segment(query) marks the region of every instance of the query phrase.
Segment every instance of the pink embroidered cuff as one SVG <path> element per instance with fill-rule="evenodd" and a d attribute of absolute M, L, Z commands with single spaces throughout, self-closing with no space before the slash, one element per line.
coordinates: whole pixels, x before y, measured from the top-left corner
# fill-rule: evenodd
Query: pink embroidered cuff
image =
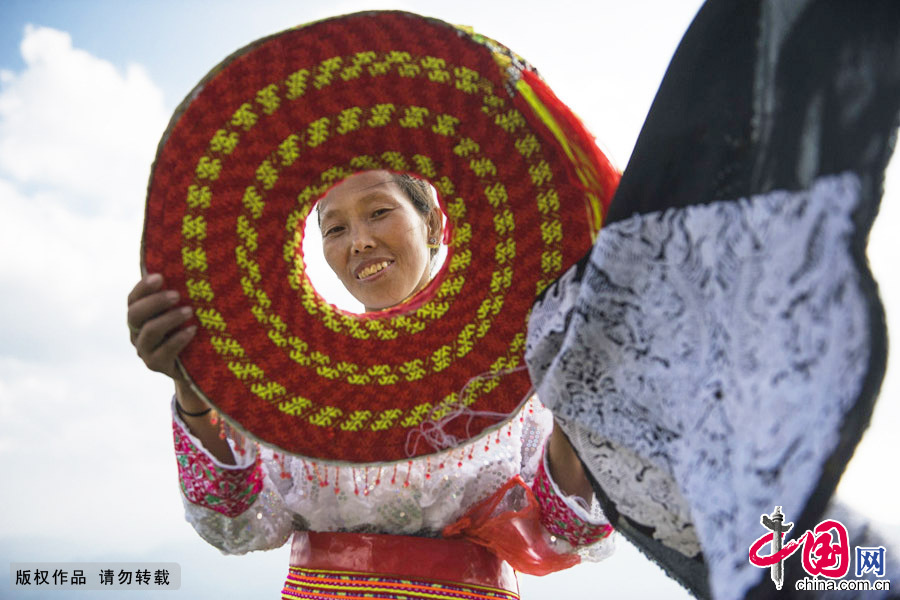
<path fill-rule="evenodd" d="M 212 459 L 192 442 L 189 435 L 180 425 L 177 420 L 173 420 L 175 451 L 182 490 L 185 496 L 190 502 L 216 511 L 228 517 L 238 516 L 253 504 L 263 487 L 263 474 L 261 462 L 258 455 L 253 463 L 243 468 L 227 469 L 215 464 Z"/>
<path fill-rule="evenodd" d="M 547 472 L 544 459 L 539 464 L 537 475 L 532 486 L 533 492 L 538 501 L 541 511 L 540 522 L 552 534 L 567 541 L 574 547 L 586 546 L 597 542 L 610 535 L 613 530 L 609 523 L 593 524 L 582 518 L 566 503 Z"/>

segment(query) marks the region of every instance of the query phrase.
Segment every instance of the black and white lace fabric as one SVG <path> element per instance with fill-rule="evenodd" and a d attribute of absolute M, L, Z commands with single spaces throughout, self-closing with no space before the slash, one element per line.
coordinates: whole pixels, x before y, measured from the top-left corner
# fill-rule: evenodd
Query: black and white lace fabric
<path fill-rule="evenodd" d="M 798 536 L 827 517 L 830 497 L 871 416 L 887 361 L 884 313 L 865 256 L 866 241 L 881 199 L 884 169 L 894 149 L 900 105 L 900 4 L 894 0 L 838 1 L 828 0 L 710 0 L 701 7 L 675 53 L 654 100 L 592 251 L 542 294 L 531 315 L 526 360 L 539 396 L 561 422 L 587 469 L 605 513 L 617 530 L 697 597 L 757 600 L 771 597 L 777 589 L 764 570 L 750 565 L 748 548 L 765 532 L 759 517 L 782 505 Z M 783 592 L 805 575 L 802 567 L 786 561 Z"/>
<path fill-rule="evenodd" d="M 850 252 L 854 212 L 860 196 L 860 182 L 853 173 L 817 178 L 806 191 L 776 191 L 756 196 L 637 215 L 606 226 L 590 254 L 555 283 L 535 306 L 530 320 L 526 358 L 539 398 L 552 410 L 614 510 L 669 548 L 687 557 L 703 554 L 713 597 L 726 599 L 741 598 L 764 574 L 748 562 L 747 548 L 761 534 L 759 518 L 776 504 L 803 508 L 822 476 L 823 466 L 838 444 L 842 422 L 859 395 L 870 359 L 868 311 L 858 271 Z"/>

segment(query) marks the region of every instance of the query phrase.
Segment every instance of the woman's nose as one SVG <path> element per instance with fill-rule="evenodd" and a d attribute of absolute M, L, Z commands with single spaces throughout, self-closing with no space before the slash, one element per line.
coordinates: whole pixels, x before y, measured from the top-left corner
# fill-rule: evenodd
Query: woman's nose
<path fill-rule="evenodd" d="M 374 240 L 368 227 L 364 226 L 358 226 L 353 228 L 352 245 L 351 249 L 354 254 L 356 254 L 375 247 Z"/>

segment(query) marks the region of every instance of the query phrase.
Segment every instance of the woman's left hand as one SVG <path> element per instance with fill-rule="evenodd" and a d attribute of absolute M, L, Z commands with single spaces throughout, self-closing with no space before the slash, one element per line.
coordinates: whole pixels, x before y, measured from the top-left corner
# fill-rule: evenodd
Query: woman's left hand
<path fill-rule="evenodd" d="M 586 475 L 582 464 L 570 442 L 558 423 L 554 420 L 554 427 L 548 442 L 548 463 L 551 477 L 565 495 L 576 495 L 582 498 L 590 507 L 593 497 L 593 489 L 589 480 Z"/>

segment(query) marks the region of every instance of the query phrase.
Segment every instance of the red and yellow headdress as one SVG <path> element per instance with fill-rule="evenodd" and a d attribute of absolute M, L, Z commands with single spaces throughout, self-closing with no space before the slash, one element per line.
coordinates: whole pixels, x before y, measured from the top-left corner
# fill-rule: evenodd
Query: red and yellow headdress
<path fill-rule="evenodd" d="M 160 273 L 196 309 L 199 335 L 180 356 L 183 369 L 199 391 L 229 420 L 253 436 L 286 451 L 323 459 L 376 462 L 406 458 L 409 433 L 466 406 L 472 416 L 443 423 L 444 433 L 462 442 L 498 422 L 479 413 L 511 414 L 531 388 L 523 363 L 526 323 L 534 298 L 590 249 L 619 177 L 575 116 L 553 94 L 531 66 L 497 42 L 442 22 L 402 12 L 365 12 L 317 22 L 259 40 L 229 57 L 204 79 L 177 110 L 160 145 L 148 191 L 142 255 L 144 270 Z M 323 302 L 305 275 L 302 251 L 303 225 L 320 195 L 341 179 L 368 168 L 407 172 L 431 181 L 447 216 L 449 253 L 444 267 L 414 302 L 377 314 L 353 315 Z M 413 454 L 434 451 L 421 443 Z"/>

